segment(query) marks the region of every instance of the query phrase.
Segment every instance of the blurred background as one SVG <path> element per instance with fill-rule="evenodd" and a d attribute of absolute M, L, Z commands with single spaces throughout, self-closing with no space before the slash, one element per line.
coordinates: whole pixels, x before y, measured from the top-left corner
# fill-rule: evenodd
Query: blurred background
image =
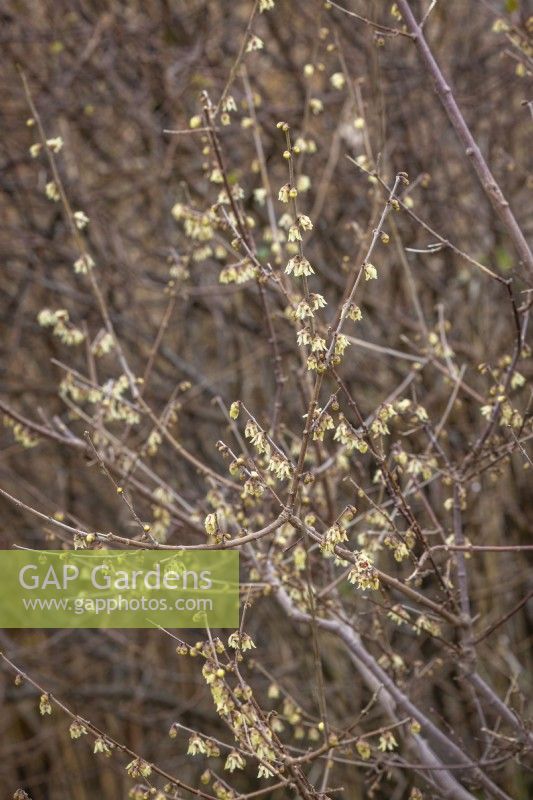
<path fill-rule="evenodd" d="M 24 72 L 47 135 L 65 140 L 58 162 L 69 200 L 91 218 L 86 235 L 98 268 L 98 281 L 133 373 L 143 374 L 155 338 L 168 312 L 146 398 L 159 414 L 172 396 L 178 405 L 172 435 L 216 471 L 223 469 L 215 444 L 227 425 L 216 398 L 226 406 L 239 396 L 253 409 L 268 409 L 276 387 L 256 284 L 219 284 L 225 257 L 214 248 L 204 257 L 185 238 L 172 210 L 178 202 L 208 209 L 219 190 L 206 177 L 201 137 L 164 131 L 189 129 L 189 119 L 201 112 L 200 92 L 217 104 L 239 54 L 253 5 L 251 0 L 128 0 L 6 0 L 1 6 L 0 199 L 0 400 L 41 425 L 57 416 L 81 437 L 88 423 L 76 419 L 57 389 L 71 368 L 87 375 L 88 345 L 68 349 L 36 321 L 42 308 L 66 308 L 72 322 L 94 340 L 103 335 L 101 315 L 83 277 L 71 271 L 76 256 L 60 204 L 47 198 L 48 166 L 28 150 L 38 139 L 18 70 Z M 474 176 L 411 42 L 311 0 L 277 0 L 274 10 L 256 16 L 252 29 L 265 46 L 246 55 L 230 90 L 237 109 L 219 131 L 230 178 L 244 189 L 244 209 L 255 221 L 259 255 L 277 267 L 261 168 L 266 167 L 279 218 L 278 188 L 287 181 L 279 119 L 311 145 L 299 156 L 300 208 L 314 220 L 305 253 L 318 268 L 317 287 L 333 310 L 342 296 L 348 272 L 367 242 L 369 222 L 384 202 L 375 185 L 346 158 L 347 153 L 391 183 L 397 170 L 410 174 L 409 207 L 445 239 L 504 277 L 514 274 L 515 254 Z M 342 372 L 368 413 L 403 381 L 418 358 L 430 359 L 413 383 L 430 417 L 440 419 L 453 388 L 429 339 L 444 318 L 455 361 L 473 391 L 461 394 L 448 420 L 445 445 L 460 458 L 483 424 L 479 412 L 490 383 L 476 368 L 481 363 L 493 364 L 512 351 L 514 333 L 503 287 L 449 248 L 430 248 L 438 239 L 403 213 L 394 222 L 404 248 L 394 236 L 379 258 L 380 280 L 365 288 L 364 316 L 356 335 L 374 348 L 353 345 Z M 0 631 L 0 648 L 71 707 L 150 760 L 196 785 L 206 765 L 186 756 L 186 740 L 171 740 L 166 733 L 175 720 L 215 735 L 224 735 L 195 660 L 177 659 L 173 640 L 158 631 Z M 425 30 L 473 132 L 526 233 L 531 233 L 531 56 L 527 2 L 437 2 Z M 0 793 L 7 798 L 20 786 L 35 800 L 125 798 L 133 783 L 117 760 L 94 756 L 87 742 L 72 742 L 60 712 L 42 721 L 35 689 L 0 671 Z M 96 464 L 77 449 L 43 439 L 29 450 L 14 439 L 9 421 L 0 432 L 0 486 L 34 508 L 96 530 L 133 531 L 129 512 Z M 531 495 L 526 459 L 514 456 L 483 472 L 471 487 L 466 521 L 469 539 L 484 543 L 530 543 Z M 248 624 L 264 666 L 248 679 L 265 695 L 274 675 L 304 704 L 311 646 L 308 632 L 295 628 L 267 598 L 256 605 Z M 490 625 L 532 590 L 526 554 L 477 555 L 473 587 L 476 612 Z M 493 686 L 501 696 L 515 691 L 517 706 L 524 706 L 531 674 L 531 608 L 526 604 L 490 638 Z M 345 656 L 326 640 L 325 671 L 332 714 L 357 713 L 369 698 Z M 60 547 L 52 528 L 0 497 L 0 546 Z M 206 489 L 193 468 L 169 447 L 160 447 L 150 464 L 200 514 Z M 479 735 L 460 701 L 439 689 L 439 674 L 426 687 L 418 675 L 400 677 L 436 715 L 455 720 L 469 748 Z M 409 797 L 408 777 L 390 794 L 363 771 L 348 770 L 338 776 L 349 797 Z M 498 778 L 512 797 L 525 800 L 532 786 L 529 771 L 510 761 Z M 356 0 L 343 5 L 389 29 L 398 25 L 390 3 Z M 402 655 L 407 663 L 430 664 L 444 678 L 453 667 L 424 652 L 415 636 Z M 298 369 L 291 332 L 278 309 L 274 314 L 287 369 Z M 284 425 L 300 425 L 302 410 L 298 390 L 289 384 L 284 395 Z M 194 535 L 173 518 L 165 531 L 169 542 L 193 541 Z M 100 384 L 118 374 L 112 353 L 98 362 Z M 139 497 L 141 518 L 157 521 L 157 501 Z M 440 513 L 446 494 L 437 482 L 427 496 Z M 235 779 L 242 792 L 257 788 L 253 770 Z M 133 451 L 147 438 L 135 427 L 124 434 Z M 253 131 L 258 130 L 265 162 L 260 163 Z M 350 90 L 334 78 L 337 73 L 350 75 Z M 420 18 L 430 3 L 411 3 Z M 378 348 L 390 348 L 408 355 L 397 358 Z M 519 368 L 530 379 L 531 362 Z"/>

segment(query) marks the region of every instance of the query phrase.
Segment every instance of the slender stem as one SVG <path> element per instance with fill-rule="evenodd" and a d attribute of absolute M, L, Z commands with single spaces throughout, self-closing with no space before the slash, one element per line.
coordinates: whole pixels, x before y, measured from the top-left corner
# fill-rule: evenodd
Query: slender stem
<path fill-rule="evenodd" d="M 533 279 L 533 255 L 530 248 L 510 206 L 482 154 L 480 149 L 471 132 L 457 103 L 453 92 L 441 70 L 424 35 L 422 28 L 417 22 L 408 0 L 398 0 L 398 6 L 421 58 L 434 82 L 436 91 L 449 119 L 475 170 L 482 188 L 507 232 L 517 253 L 520 263 L 530 280 Z"/>

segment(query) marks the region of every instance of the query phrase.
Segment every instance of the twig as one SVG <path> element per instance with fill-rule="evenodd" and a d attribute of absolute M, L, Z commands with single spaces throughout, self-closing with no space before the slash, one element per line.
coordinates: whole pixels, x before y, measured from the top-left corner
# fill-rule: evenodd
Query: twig
<path fill-rule="evenodd" d="M 398 0 L 398 6 L 420 56 L 433 79 L 436 91 L 452 125 L 465 150 L 466 154 L 471 161 L 476 172 L 483 190 L 508 233 L 527 277 L 533 280 L 533 255 L 521 229 L 502 191 L 485 160 L 461 112 L 451 88 L 447 82 L 427 42 L 421 27 L 416 21 L 408 0 Z"/>

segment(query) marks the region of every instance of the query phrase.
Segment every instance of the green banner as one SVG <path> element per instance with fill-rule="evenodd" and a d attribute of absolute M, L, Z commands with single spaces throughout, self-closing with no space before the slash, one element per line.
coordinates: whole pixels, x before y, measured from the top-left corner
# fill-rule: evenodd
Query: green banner
<path fill-rule="evenodd" d="M 0 552 L 0 628 L 149 628 L 160 626 L 167 628 L 236 628 L 239 624 L 239 553 L 232 550 L 188 551 L 158 551 L 150 550 L 128 551 L 105 550 L 91 551 L 51 551 L 12 550 Z"/>

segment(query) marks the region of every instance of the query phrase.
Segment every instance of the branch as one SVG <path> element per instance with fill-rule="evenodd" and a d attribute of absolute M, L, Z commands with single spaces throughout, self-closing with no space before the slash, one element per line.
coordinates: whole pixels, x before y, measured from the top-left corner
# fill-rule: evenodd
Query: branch
<path fill-rule="evenodd" d="M 407 27 L 411 34 L 421 58 L 434 81 L 437 94 L 457 135 L 465 149 L 465 153 L 470 159 L 477 174 L 482 188 L 489 200 L 512 241 L 521 265 L 529 278 L 533 281 L 533 256 L 522 231 L 502 191 L 484 158 L 465 120 L 452 92 L 426 40 L 421 27 L 417 22 L 410 7 L 408 0 L 398 0 L 398 5 Z"/>
<path fill-rule="evenodd" d="M 497 787 L 461 749 L 444 734 L 437 727 L 403 692 L 379 665 L 350 626 L 338 620 L 332 620 L 316 617 L 317 625 L 342 639 L 353 660 L 355 666 L 372 690 L 381 685 L 380 700 L 385 699 L 385 705 L 389 712 L 393 714 L 396 707 L 419 722 L 427 737 L 430 741 L 464 766 L 465 771 L 471 771 L 475 777 L 486 789 L 488 793 L 503 800 L 511 799 Z M 431 776 L 447 798 L 454 800 L 472 800 L 472 795 L 445 769 L 430 747 L 420 736 L 416 736 L 416 740 L 421 758 L 428 764 L 437 768 Z M 276 598 L 291 619 L 301 622 L 311 623 L 310 615 L 297 609 L 277 579 L 270 565 L 268 578 L 273 586 Z"/>

